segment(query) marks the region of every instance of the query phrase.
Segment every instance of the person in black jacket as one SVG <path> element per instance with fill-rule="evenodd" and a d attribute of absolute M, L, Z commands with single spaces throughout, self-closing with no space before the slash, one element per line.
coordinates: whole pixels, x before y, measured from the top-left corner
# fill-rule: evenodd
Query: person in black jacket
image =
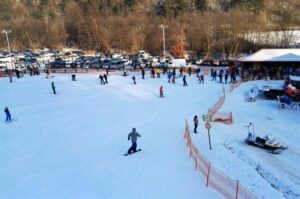
<path fill-rule="evenodd" d="M 107 76 L 108 75 L 104 74 L 103 77 L 106 84 L 108 84 Z"/>
<path fill-rule="evenodd" d="M 142 75 L 142 79 L 144 79 L 145 73 L 145 71 L 143 67 L 141 71 Z"/>
<path fill-rule="evenodd" d="M 134 75 L 132 78 L 134 82 L 135 85 L 136 83 L 136 79 Z"/>
<path fill-rule="evenodd" d="M 195 115 L 194 118 L 194 133 L 197 133 L 197 129 L 198 125 L 199 124 L 197 115 Z"/>
<path fill-rule="evenodd" d="M 184 75 L 183 78 L 183 86 L 187 86 L 186 75 Z"/>
<path fill-rule="evenodd" d="M 54 84 L 54 82 L 52 82 L 51 85 L 53 92 L 53 94 L 56 94 L 56 88 Z"/>
<path fill-rule="evenodd" d="M 104 84 L 105 85 L 104 79 L 103 81 L 103 77 L 100 73 L 99 77 L 101 85 L 103 85 Z"/>

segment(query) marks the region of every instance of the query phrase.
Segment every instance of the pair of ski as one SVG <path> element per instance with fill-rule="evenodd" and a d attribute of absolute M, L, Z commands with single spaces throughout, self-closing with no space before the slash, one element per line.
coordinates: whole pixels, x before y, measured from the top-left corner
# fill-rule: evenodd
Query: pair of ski
<path fill-rule="evenodd" d="M 7 124 L 17 121 L 17 119 L 13 119 L 9 121 L 4 121 L 5 124 Z"/>

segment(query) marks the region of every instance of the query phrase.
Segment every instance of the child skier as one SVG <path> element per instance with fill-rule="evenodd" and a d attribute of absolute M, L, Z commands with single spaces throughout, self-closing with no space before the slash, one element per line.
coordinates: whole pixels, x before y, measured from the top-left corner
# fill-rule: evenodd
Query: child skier
<path fill-rule="evenodd" d="M 164 97 L 163 90 L 163 86 L 161 86 L 159 92 L 160 90 L 160 97 Z"/>
<path fill-rule="evenodd" d="M 4 111 L 6 115 L 6 122 L 11 122 L 11 115 L 9 110 L 8 107 L 5 107 Z"/>
<path fill-rule="evenodd" d="M 76 76 L 77 75 L 73 74 L 70 76 L 72 77 L 72 81 L 76 81 Z"/>
<path fill-rule="evenodd" d="M 168 73 L 168 83 L 170 83 L 171 82 L 172 74 L 170 70 Z"/>
<path fill-rule="evenodd" d="M 13 77 L 12 73 L 9 73 L 9 77 L 10 83 L 12 83 L 12 79 Z"/>
<path fill-rule="evenodd" d="M 139 133 L 136 132 L 136 128 L 133 128 L 132 131 L 128 136 L 128 140 L 130 140 L 131 138 L 132 145 L 128 150 L 128 154 L 131 154 L 132 152 L 136 152 L 137 145 L 136 141 L 137 143 L 137 137 L 141 137 Z"/>

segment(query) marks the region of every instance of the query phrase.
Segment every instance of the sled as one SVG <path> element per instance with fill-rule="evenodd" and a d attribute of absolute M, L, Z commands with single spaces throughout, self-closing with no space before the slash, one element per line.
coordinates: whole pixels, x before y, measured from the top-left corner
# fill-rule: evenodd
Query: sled
<path fill-rule="evenodd" d="M 251 123 L 247 126 L 244 126 L 248 128 L 248 135 L 245 141 L 248 145 L 250 145 L 258 147 L 265 149 L 274 154 L 278 154 L 283 150 L 287 149 L 288 147 L 281 144 L 274 139 L 269 138 L 268 134 L 264 137 L 260 137 L 255 135 L 254 126 L 255 125 Z M 252 127 L 252 132 L 250 132 L 250 128 Z"/>
<path fill-rule="evenodd" d="M 137 149 L 136 152 L 128 153 L 124 154 L 124 156 L 132 155 L 133 154 L 141 151 L 141 149 Z"/>

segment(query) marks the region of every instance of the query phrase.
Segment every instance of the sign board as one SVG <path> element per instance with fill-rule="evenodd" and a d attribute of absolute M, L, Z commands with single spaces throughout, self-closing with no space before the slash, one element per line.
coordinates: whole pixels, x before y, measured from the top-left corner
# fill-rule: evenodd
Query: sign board
<path fill-rule="evenodd" d="M 208 114 L 204 114 L 202 115 L 203 117 L 203 121 L 206 122 L 212 122 L 212 115 Z"/>
<path fill-rule="evenodd" d="M 211 128 L 211 124 L 208 122 L 205 123 L 205 128 L 208 129 L 210 129 Z"/>

